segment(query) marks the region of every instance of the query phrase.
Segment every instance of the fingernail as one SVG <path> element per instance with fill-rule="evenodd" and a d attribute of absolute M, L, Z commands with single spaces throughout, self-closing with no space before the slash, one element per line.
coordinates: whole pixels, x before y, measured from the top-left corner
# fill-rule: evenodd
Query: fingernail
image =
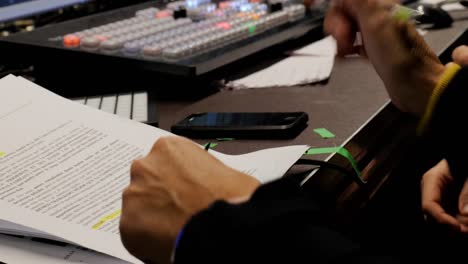
<path fill-rule="evenodd" d="M 468 204 L 465 204 L 462 209 L 462 213 L 464 214 L 468 214 Z"/>

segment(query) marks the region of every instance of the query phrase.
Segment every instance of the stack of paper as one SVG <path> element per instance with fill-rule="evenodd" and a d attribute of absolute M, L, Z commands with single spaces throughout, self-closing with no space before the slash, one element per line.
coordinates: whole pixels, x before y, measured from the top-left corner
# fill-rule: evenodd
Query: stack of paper
<path fill-rule="evenodd" d="M 447 3 L 442 5 L 442 9 L 446 10 L 447 11 L 463 10 L 466 8 L 458 2 L 456 1 L 438 0 L 422 0 L 419 2 L 427 4 L 440 4 L 446 2 L 450 2 L 452 3 Z"/>
<path fill-rule="evenodd" d="M 118 227 L 121 210 L 121 192 L 129 184 L 129 169 L 132 161 L 145 155 L 159 137 L 171 134 L 159 129 L 85 106 L 61 97 L 24 79 L 10 75 L 0 80 L 0 124 L 2 139 L 0 146 L 0 217 L 0 232 L 37 236 L 66 241 L 133 263 L 141 263 L 126 251 L 121 241 Z M 308 148 L 308 146 L 291 146 L 264 150 L 244 155 L 233 156 L 209 151 L 229 166 L 245 172 L 265 182 L 281 177 Z"/>
<path fill-rule="evenodd" d="M 329 78 L 332 70 L 337 49 L 335 39 L 330 36 L 293 52 L 291 56 L 265 69 L 240 79 L 227 83 L 226 87 L 233 89 L 264 88 L 269 87 L 302 85 L 322 81 Z"/>

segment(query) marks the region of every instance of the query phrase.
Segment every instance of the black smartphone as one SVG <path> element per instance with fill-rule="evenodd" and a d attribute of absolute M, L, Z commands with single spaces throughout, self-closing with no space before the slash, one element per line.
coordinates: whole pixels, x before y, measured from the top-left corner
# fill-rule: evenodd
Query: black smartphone
<path fill-rule="evenodd" d="M 266 139 L 288 139 L 296 137 L 307 126 L 308 116 L 306 112 L 238 112 L 206 112 L 204 113 L 192 114 L 171 127 L 171 131 L 175 134 L 192 138 L 221 138 Z"/>

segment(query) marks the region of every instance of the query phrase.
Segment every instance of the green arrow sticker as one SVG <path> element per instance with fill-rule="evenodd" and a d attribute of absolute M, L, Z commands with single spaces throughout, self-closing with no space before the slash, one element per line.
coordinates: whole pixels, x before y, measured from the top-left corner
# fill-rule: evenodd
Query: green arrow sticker
<path fill-rule="evenodd" d="M 203 146 L 206 150 L 215 148 L 218 144 L 216 143 L 209 142 L 203 145 Z"/>
<path fill-rule="evenodd" d="M 312 130 L 323 138 L 334 138 L 335 136 L 334 134 L 325 128 L 315 128 L 317 129 Z"/>
<path fill-rule="evenodd" d="M 306 151 L 305 155 L 311 155 L 326 154 L 337 153 L 344 157 L 348 160 L 358 176 L 363 182 L 367 182 L 362 179 L 361 175 L 362 175 L 356 162 L 348 150 L 347 150 L 343 147 L 326 147 L 324 148 L 312 148 Z"/>

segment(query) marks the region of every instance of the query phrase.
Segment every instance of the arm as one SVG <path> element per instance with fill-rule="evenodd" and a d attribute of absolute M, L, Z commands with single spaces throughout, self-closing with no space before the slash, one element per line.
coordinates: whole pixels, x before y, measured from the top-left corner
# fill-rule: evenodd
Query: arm
<path fill-rule="evenodd" d="M 401 110 L 422 117 L 421 122 L 422 126 L 430 136 L 430 141 L 434 146 L 434 151 L 440 153 L 446 159 L 429 171 L 423 176 L 422 187 L 423 191 L 422 202 L 424 211 L 436 219 L 439 223 L 448 225 L 457 230 L 468 232 L 468 179 L 459 195 L 458 207 L 459 215 L 449 215 L 443 207 L 442 202 L 443 194 L 446 194 L 448 184 L 455 178 L 457 185 L 461 187 L 468 174 L 468 168 L 464 160 L 466 145 L 461 136 L 465 132 L 458 117 L 463 115 L 466 95 L 467 69 L 457 70 L 456 64 L 442 65 L 435 54 L 428 46 L 410 23 L 396 20 L 390 11 L 387 0 L 335 0 L 333 5 L 325 19 L 325 30 L 336 38 L 340 55 L 346 55 L 358 51 L 370 60 L 383 82 L 393 104 Z M 456 48 L 453 56 L 455 62 L 466 65 L 468 61 L 468 54 L 467 47 Z M 353 45 L 357 31 L 361 33 L 363 41 L 363 46 L 357 47 Z"/>
<path fill-rule="evenodd" d="M 251 263 L 257 260 L 264 262 L 269 258 L 274 264 L 283 258 L 287 264 L 293 260 L 300 262 L 307 259 L 342 262 L 343 258 L 349 259 L 353 257 L 362 262 L 376 260 L 367 256 L 353 243 L 328 226 L 329 216 L 322 210 L 303 192 L 298 183 L 291 178 L 287 178 L 259 187 L 259 182 L 249 176 L 229 168 L 189 140 L 178 137 L 159 138 L 148 155 L 132 164 L 130 185 L 124 190 L 120 227 L 122 242 L 129 252 L 146 263 L 170 263 L 172 254 L 176 263 Z M 175 243 L 179 233 L 181 238 Z M 244 197 L 244 202 L 238 202 Z"/>
<path fill-rule="evenodd" d="M 189 140 L 179 137 L 162 137 L 155 144 L 147 156 L 132 163 L 130 174 L 130 185 L 123 191 L 122 208 L 122 215 L 120 219 L 120 230 L 122 241 L 127 250 L 141 260 L 150 263 L 156 262 L 160 264 L 169 263 L 177 235 L 181 229 L 192 216 L 208 207 L 216 200 L 228 200 L 239 197 L 249 197 L 260 184 L 257 180 L 250 176 L 237 171 L 225 165 Z"/>
<path fill-rule="evenodd" d="M 397 263 L 393 260 L 380 256 L 372 256 L 362 250 L 358 245 L 330 227 L 330 217 L 327 212 L 319 208 L 313 200 L 304 193 L 296 182 L 287 178 L 261 186 L 254 194 L 249 201 L 241 204 L 234 204 L 218 201 L 209 208 L 199 213 L 192 218 L 185 227 L 184 231 L 175 253 L 175 264 L 194 263 L 303 263 L 305 259 L 315 263 L 343 263 L 351 260 L 357 263 Z"/>
<path fill-rule="evenodd" d="M 435 91 L 426 110 L 425 117 L 421 120 L 420 127 L 426 127 L 426 132 L 435 150 L 442 152 L 444 159 L 424 174 L 422 181 L 422 205 L 425 212 L 439 223 L 447 226 L 457 231 L 468 233 L 468 174 L 465 157 L 466 141 L 462 140 L 465 130 L 460 118 L 465 110 L 464 107 L 464 99 L 467 98 L 468 94 L 465 88 L 468 83 L 468 67 L 461 68 L 455 65 L 452 65 L 453 70 L 449 71 L 445 75 L 447 80 L 443 80 L 438 83 L 446 83 L 440 87 L 440 92 Z M 458 201 L 453 201 L 448 206 L 452 208 L 448 210 L 442 201 L 446 198 L 449 191 L 451 192 L 458 191 Z M 455 61 L 463 62 L 458 57 L 455 51 L 453 57 Z M 449 190 L 449 184 L 461 189 L 453 190 Z"/>
<path fill-rule="evenodd" d="M 428 135 L 443 153 L 449 165 L 453 177 L 457 179 L 465 179 L 468 175 L 468 166 L 466 166 L 466 157 L 465 150 L 468 144 L 463 140 L 466 130 L 464 129 L 463 114 L 466 110 L 466 98 L 468 98 L 468 91 L 466 88 L 468 85 L 468 67 L 464 67 L 459 70 L 449 82 L 447 86 L 441 94 L 429 122 L 427 129 Z"/>

